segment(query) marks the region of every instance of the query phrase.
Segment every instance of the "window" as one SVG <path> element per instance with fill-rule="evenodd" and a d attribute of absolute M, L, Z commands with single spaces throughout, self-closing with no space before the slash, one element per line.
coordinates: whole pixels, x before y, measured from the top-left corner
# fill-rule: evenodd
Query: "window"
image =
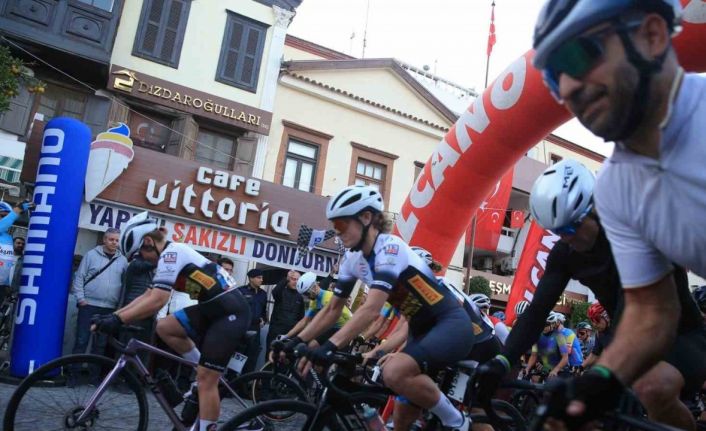
<path fill-rule="evenodd" d="M 351 169 L 349 177 L 349 184 L 354 184 L 369 185 L 374 187 L 382 193 L 386 208 L 389 204 L 389 196 L 391 188 L 391 180 L 394 161 L 399 156 L 353 142 L 350 143 L 353 148 Z"/>
<path fill-rule="evenodd" d="M 256 141 L 218 133 L 208 130 L 200 129 L 197 136 L 194 155 L 195 160 L 223 170 L 233 171 L 244 176 L 251 176 L 255 154 Z"/>
<path fill-rule="evenodd" d="M 275 178 L 283 185 L 305 191 L 320 194 L 322 193 L 324 174 L 328 146 L 332 136 L 283 119 L 284 129 L 276 166 Z"/>
<path fill-rule="evenodd" d="M 36 112 L 43 114 L 46 120 L 59 116 L 63 116 L 83 120 L 87 101 L 87 95 L 70 89 L 53 85 L 49 85 L 39 98 Z"/>
<path fill-rule="evenodd" d="M 550 166 L 559 162 L 563 159 L 561 156 L 551 153 L 549 154 L 550 158 Z"/>
<path fill-rule="evenodd" d="M 292 139 L 288 142 L 284 171 L 282 181 L 283 185 L 308 192 L 313 192 L 312 187 L 315 183 L 315 176 L 317 160 L 318 146 L 311 145 Z"/>
<path fill-rule="evenodd" d="M 373 187 L 380 191 L 383 189 L 383 182 L 385 178 L 385 166 L 380 164 L 375 163 L 365 159 L 359 158 L 357 162 L 355 182 L 356 185 L 368 185 Z"/>
<path fill-rule="evenodd" d="M 115 0 L 78 0 L 79 2 L 110 12 L 112 12 L 114 1 Z"/>
<path fill-rule="evenodd" d="M 247 18 L 229 11 L 228 18 L 224 35 L 217 72 L 216 80 L 248 91 L 255 92 L 257 88 L 258 78 L 267 28 L 265 24 Z"/>
<path fill-rule="evenodd" d="M 131 134 L 131 138 L 134 144 L 158 151 L 164 152 L 168 143 L 170 132 L 171 119 L 147 112 L 146 116 L 131 110 L 128 120 L 128 124 Z"/>
<path fill-rule="evenodd" d="M 133 51 L 133 55 L 144 58 L 176 68 L 178 64 L 189 12 L 191 0 L 145 0 L 143 6 Z"/>
<path fill-rule="evenodd" d="M 19 183 L 23 160 L 4 156 L 0 156 L 0 179 L 8 183 Z"/>
<path fill-rule="evenodd" d="M 415 161 L 414 164 L 415 165 L 414 172 L 414 180 L 415 182 L 423 170 L 425 165 L 424 163 L 419 162 Z"/>

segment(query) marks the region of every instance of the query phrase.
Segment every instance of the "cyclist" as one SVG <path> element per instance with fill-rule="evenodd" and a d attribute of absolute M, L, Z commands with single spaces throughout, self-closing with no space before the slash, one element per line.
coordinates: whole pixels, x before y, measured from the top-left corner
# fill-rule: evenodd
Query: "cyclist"
<path fill-rule="evenodd" d="M 569 366 L 573 368 L 581 367 L 583 362 L 583 355 L 580 342 L 575 332 L 569 328 L 565 328 L 564 324 L 567 317 L 563 314 L 558 312 L 554 312 L 558 319 L 557 329 L 564 337 L 567 343 L 569 350 Z"/>
<path fill-rule="evenodd" d="M 590 353 L 590 354 L 584 361 L 583 367 L 588 368 L 593 366 L 612 339 L 613 335 L 611 330 L 611 320 L 609 315 L 602 305 L 598 302 L 595 302 L 588 307 L 587 314 L 593 325 L 598 333 L 593 348 Z"/>
<path fill-rule="evenodd" d="M 325 343 L 310 353 L 310 359 L 316 362 L 324 361 L 333 352 L 344 347 L 375 319 L 386 301 L 397 307 L 408 320 L 409 336 L 403 350 L 389 356 L 383 367 L 383 379 L 392 390 L 409 400 L 410 404 L 396 404 L 395 409 L 395 425 L 413 422 L 419 414 L 420 408 L 427 409 L 438 417 L 444 425 L 453 429 L 468 429 L 470 421 L 456 409 L 425 372 L 430 372 L 465 358 L 474 346 L 474 333 L 466 329 L 471 325 L 470 319 L 447 286 L 440 284 L 427 264 L 399 237 L 389 234 L 391 222 L 383 212 L 382 196 L 374 187 L 354 185 L 345 188 L 332 197 L 327 207 L 327 216 L 347 250 L 341 265 L 333 299 L 298 336 L 287 344 L 286 348 L 292 348 L 301 341 L 309 342 L 328 328 L 339 318 L 346 300 L 358 280 L 369 286 L 370 291 L 364 305 L 358 308 L 351 319 Z M 305 370 L 310 366 L 303 360 L 299 368 Z"/>
<path fill-rule="evenodd" d="M 566 377 L 570 375 L 568 368 L 569 364 L 569 345 L 564 335 L 559 329 L 559 318 L 556 313 L 551 312 L 547 318 L 542 333 L 537 341 L 532 348 L 532 352 L 525 368 L 525 375 L 529 374 L 535 367 L 538 363 L 541 364 L 542 370 L 550 378 L 559 376 Z"/>
<path fill-rule="evenodd" d="M 469 295 L 469 300 L 477 306 L 481 313 L 481 317 L 485 321 L 487 325 L 493 328 L 493 334 L 499 339 L 502 344 L 504 344 L 509 334 L 509 330 L 503 321 L 494 316 L 490 316 L 489 312 L 491 304 L 490 298 L 486 294 L 477 293 Z"/>
<path fill-rule="evenodd" d="M 504 312 L 502 311 L 497 311 L 492 314 L 492 316 L 498 319 L 502 322 L 504 323 L 506 319 L 506 316 Z"/>
<path fill-rule="evenodd" d="M 12 236 L 8 232 L 16 220 L 26 211 L 32 208 L 34 204 L 25 201 L 18 203 L 15 207 L 4 201 L 0 201 L 0 302 L 4 297 L 10 287 L 12 270 L 17 258 L 14 252 L 14 242 Z"/>
<path fill-rule="evenodd" d="M 516 320 L 523 314 L 526 312 L 531 302 L 524 300 L 523 301 L 519 301 L 515 306 L 514 312 L 515 311 Z"/>
<path fill-rule="evenodd" d="M 617 321 L 621 313 L 623 300 L 623 291 L 611 248 L 593 204 L 592 194 L 595 181 L 592 173 L 583 165 L 573 160 L 566 159 L 547 168 L 534 184 L 530 197 L 530 211 L 540 225 L 561 237 L 547 256 L 545 271 L 537 286 L 533 299 L 527 310 L 516 322 L 506 344 L 503 354 L 479 369 L 480 397 L 491 397 L 500 381 L 540 332 L 546 317 L 557 301 L 571 279 L 577 280 L 592 290 L 612 321 Z M 706 376 L 706 366 L 695 358 L 706 356 L 706 339 L 695 303 L 690 297 L 685 271 L 677 267 L 675 273 L 682 312 L 678 318 L 680 336 L 665 361 L 645 376 L 634 388 L 653 419 L 683 425 L 679 418 L 688 420 L 689 416 L 685 406 L 679 400 L 679 394 L 683 389 L 694 390 Z M 597 387 L 607 389 L 611 395 L 596 398 L 605 403 L 616 402 L 622 391 L 622 384 L 617 385 L 611 374 L 600 368 L 594 373 L 586 373 L 581 378 L 600 379 Z M 599 372 L 612 376 L 607 378 L 594 375 Z M 652 339 L 650 334 L 642 339 Z"/>
<path fill-rule="evenodd" d="M 218 380 L 245 334 L 250 322 L 250 308 L 244 297 L 235 289 L 236 283 L 226 271 L 186 245 L 167 241 L 167 231 L 145 212 L 135 216 L 128 222 L 121 235 L 120 244 L 123 254 L 130 256 L 139 250 L 141 257 L 157 265 L 151 288 L 124 307 L 112 314 L 94 317 L 95 330 L 107 333 L 117 333 L 123 324 L 134 322 L 153 315 L 169 300 L 171 290 L 186 292 L 199 302 L 159 320 L 156 330 L 159 336 L 172 348 L 188 360 L 198 363 L 197 374 L 200 420 L 199 431 L 215 430 L 220 407 Z"/>
<path fill-rule="evenodd" d="M 680 314 L 673 262 L 690 269 L 702 277 L 706 276 L 706 262 L 703 251 L 706 240 L 706 231 L 695 225 L 706 209 L 706 171 L 702 168 L 706 155 L 701 126 L 706 118 L 706 78 L 695 74 L 683 74 L 670 38 L 678 33 L 682 10 L 679 0 L 577 0 L 548 2 L 537 22 L 534 39 L 534 66 L 541 70 L 551 90 L 590 131 L 608 141 L 616 141 L 614 153 L 605 163 L 595 193 L 597 208 L 614 252 L 625 294 L 625 308 L 613 341 L 599 361 L 605 377 L 590 385 L 592 403 L 572 403 L 568 410 L 574 415 L 590 415 L 617 402 L 614 396 L 604 397 L 605 393 L 616 393 L 623 384 L 630 384 L 661 359 L 675 340 Z M 576 397 L 586 398 L 586 388 L 582 386 Z M 582 385 L 597 374 L 590 374 L 576 384 Z M 634 340 L 647 340 L 651 342 L 636 344 Z"/>
<path fill-rule="evenodd" d="M 576 329 L 576 335 L 579 340 L 583 357 L 584 357 L 584 362 L 586 361 L 589 355 L 592 350 L 595 343 L 595 338 L 593 334 L 593 329 L 589 322 L 582 321 L 577 324 Z"/>
<path fill-rule="evenodd" d="M 312 272 L 307 272 L 300 277 L 296 284 L 296 288 L 297 292 L 309 298 L 309 306 L 305 312 L 304 316 L 286 335 L 287 338 L 291 338 L 297 335 L 308 325 L 318 312 L 328 305 L 333 297 L 333 292 L 322 289 L 316 279 L 316 274 Z M 344 307 L 340 316 L 333 326 L 316 338 L 316 340 L 319 345 L 323 344 L 351 318 L 352 314 L 348 307 Z"/>

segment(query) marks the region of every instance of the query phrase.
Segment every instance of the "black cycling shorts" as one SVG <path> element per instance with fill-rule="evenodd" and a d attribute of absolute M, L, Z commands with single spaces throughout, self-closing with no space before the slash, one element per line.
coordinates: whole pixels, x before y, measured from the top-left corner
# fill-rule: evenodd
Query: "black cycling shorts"
<path fill-rule="evenodd" d="M 684 396 L 690 397 L 696 394 L 706 380 L 706 338 L 706 328 L 702 327 L 697 329 L 677 335 L 675 342 L 664 360 L 674 366 L 682 375 L 685 381 L 685 385 L 682 392 Z"/>
<path fill-rule="evenodd" d="M 174 313 L 175 318 L 179 321 L 189 337 L 194 341 L 201 354 L 199 365 L 221 372 L 224 372 L 231 358 L 243 341 L 244 336 L 250 325 L 250 309 L 246 299 L 238 291 L 232 290 L 206 302 L 187 307 Z"/>
<path fill-rule="evenodd" d="M 417 363 L 423 373 L 433 373 L 446 366 L 454 364 L 459 361 L 466 359 L 474 345 L 475 337 L 471 328 L 471 321 L 469 316 L 462 308 L 458 307 L 449 311 L 439 318 L 428 331 L 420 333 L 412 330 L 414 326 L 414 317 L 410 322 L 410 333 L 405 348 L 401 351 L 411 356 Z"/>
<path fill-rule="evenodd" d="M 502 345 L 497 337 L 494 336 L 489 339 L 480 343 L 474 344 L 472 349 L 469 355 L 466 359 L 475 361 L 482 364 L 493 358 L 502 351 Z"/>

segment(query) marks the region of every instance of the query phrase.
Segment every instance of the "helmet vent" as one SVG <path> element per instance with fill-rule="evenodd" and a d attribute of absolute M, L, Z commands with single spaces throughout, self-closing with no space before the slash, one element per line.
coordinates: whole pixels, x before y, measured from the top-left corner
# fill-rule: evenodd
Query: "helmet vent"
<path fill-rule="evenodd" d="M 578 198 L 575 205 L 574 206 L 574 210 L 578 209 L 581 207 L 581 203 L 582 203 L 584 197 L 582 193 Z"/>
<path fill-rule="evenodd" d="M 552 215 L 553 219 L 556 219 L 557 217 L 557 200 L 555 197 L 552 202 Z"/>
<path fill-rule="evenodd" d="M 573 190 L 573 189 L 578 181 L 578 176 L 575 176 L 571 183 L 569 187 L 569 191 Z"/>
<path fill-rule="evenodd" d="M 361 196 L 359 193 L 352 196 L 346 200 L 341 204 L 341 207 L 346 207 L 360 200 L 361 200 Z"/>
<path fill-rule="evenodd" d="M 542 174 L 545 176 L 551 175 L 556 173 L 556 170 L 550 170 L 545 172 Z"/>

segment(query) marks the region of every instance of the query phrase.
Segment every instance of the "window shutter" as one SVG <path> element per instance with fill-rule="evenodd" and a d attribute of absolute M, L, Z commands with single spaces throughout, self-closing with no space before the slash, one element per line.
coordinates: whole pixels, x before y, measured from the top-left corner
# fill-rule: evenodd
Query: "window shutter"
<path fill-rule="evenodd" d="M 171 0 L 171 4 L 168 13 L 167 19 L 163 29 L 161 51 L 159 57 L 170 62 L 175 61 L 175 49 L 178 41 L 180 24 L 184 13 L 185 5 L 182 0 Z"/>
<path fill-rule="evenodd" d="M 166 150 L 167 153 L 184 159 L 190 160 L 194 159 L 195 140 L 198 134 L 198 125 L 192 115 L 186 115 L 173 121 L 171 127 L 173 130 L 170 135 Z"/>
<path fill-rule="evenodd" d="M 230 32 L 230 37 L 228 41 L 227 51 L 227 55 L 224 72 L 225 77 L 234 81 L 236 80 L 236 70 L 240 52 L 240 48 L 245 29 L 242 23 L 235 21 L 231 23 Z"/>
<path fill-rule="evenodd" d="M 191 0 L 145 0 L 137 37 L 133 54 L 162 62 L 173 67 L 177 66 L 186 27 Z"/>
<path fill-rule="evenodd" d="M 148 12 L 144 26 L 144 33 L 140 47 L 140 51 L 146 54 L 154 55 L 155 53 L 158 42 L 162 17 L 164 10 L 165 2 L 170 0 L 151 0 L 149 6 Z"/>
<path fill-rule="evenodd" d="M 19 90 L 19 94 L 10 100 L 9 110 L 0 115 L 0 128 L 11 133 L 21 136 L 25 135 L 31 110 L 32 95 L 29 92 L 24 86 L 20 86 Z"/>
<path fill-rule="evenodd" d="M 247 37 L 244 41 L 243 58 L 241 72 L 239 80 L 242 84 L 251 87 L 255 87 L 256 79 L 255 73 L 259 71 L 259 62 L 261 42 L 264 32 L 260 29 L 252 26 L 248 26 Z"/>
<path fill-rule="evenodd" d="M 91 129 L 92 133 L 92 137 L 94 137 L 99 133 L 106 130 L 106 125 L 111 105 L 111 100 L 107 98 L 92 95 L 87 98 L 86 107 L 83 120 Z"/>
<path fill-rule="evenodd" d="M 217 80 L 250 91 L 256 90 L 267 28 L 265 24 L 259 23 L 250 19 L 231 12 L 229 13 L 218 67 Z"/>

